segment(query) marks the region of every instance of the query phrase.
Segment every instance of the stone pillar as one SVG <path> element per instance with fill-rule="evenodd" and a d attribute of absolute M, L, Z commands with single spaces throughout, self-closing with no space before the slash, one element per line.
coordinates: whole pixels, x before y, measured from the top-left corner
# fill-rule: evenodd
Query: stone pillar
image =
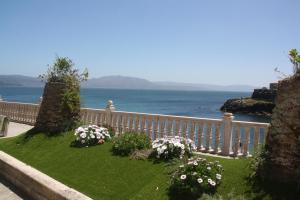
<path fill-rule="evenodd" d="M 222 155 L 227 156 L 231 155 L 230 154 L 230 150 L 232 134 L 232 121 L 234 118 L 233 114 L 225 112 L 223 118 L 223 122 L 224 126 L 223 131 L 223 137 L 222 144 L 223 142 L 222 151 Z"/>
<path fill-rule="evenodd" d="M 291 77 L 278 82 L 278 89 L 275 109 L 273 111 L 271 125 L 269 133 L 268 138 L 266 149 L 269 154 L 269 166 L 268 170 L 270 173 L 268 178 L 274 181 L 284 183 L 288 183 L 299 182 L 300 172 L 300 102 L 300 70 L 298 73 Z"/>
<path fill-rule="evenodd" d="M 64 102 L 65 95 L 67 91 L 72 89 L 72 93 L 73 91 L 79 94 L 79 87 L 73 85 L 73 88 L 69 88 L 66 83 L 56 82 L 49 82 L 51 83 L 46 83 L 38 115 L 36 121 L 35 126 L 35 130 L 38 132 L 59 133 L 71 129 L 79 119 L 80 107 L 80 99 L 75 99 L 71 102 L 72 110 L 68 109 L 70 105 L 65 105 Z"/>
<path fill-rule="evenodd" d="M 114 108 L 113 102 L 112 100 L 108 100 L 107 105 L 105 110 L 106 114 L 106 124 L 107 126 L 111 126 L 112 124 L 111 125 L 112 121 L 112 112 L 115 111 L 115 106 Z"/>

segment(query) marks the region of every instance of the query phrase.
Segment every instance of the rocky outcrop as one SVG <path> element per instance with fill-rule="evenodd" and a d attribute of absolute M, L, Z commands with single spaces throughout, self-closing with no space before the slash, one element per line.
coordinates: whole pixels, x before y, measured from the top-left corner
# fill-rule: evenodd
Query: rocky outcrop
<path fill-rule="evenodd" d="M 275 102 L 277 91 L 278 90 L 262 89 L 255 89 L 251 97 L 252 99 L 263 100 L 268 101 Z"/>
<path fill-rule="evenodd" d="M 268 144 L 266 148 L 269 153 L 270 164 L 268 169 L 269 173 L 269 178 L 277 182 L 286 183 L 299 183 L 300 173 L 300 103 L 300 71 L 292 77 L 281 81 L 280 81 L 278 85 L 278 91 L 276 103 L 276 106 L 273 112 L 270 130 L 268 140 Z"/>
<path fill-rule="evenodd" d="M 221 108 L 221 111 L 226 112 L 239 113 L 248 114 L 259 115 L 270 116 L 272 112 L 272 111 L 275 106 L 272 102 L 268 101 L 258 100 L 250 98 L 240 98 L 238 99 L 231 99 L 227 100 Z"/>
<path fill-rule="evenodd" d="M 249 114 L 258 115 L 271 116 L 273 110 L 275 106 L 275 103 L 277 92 L 278 83 L 270 83 L 270 85 L 269 89 L 267 88 L 255 89 L 253 92 L 251 97 L 231 99 L 227 100 L 221 108 L 221 111 L 226 112 L 238 113 Z"/>

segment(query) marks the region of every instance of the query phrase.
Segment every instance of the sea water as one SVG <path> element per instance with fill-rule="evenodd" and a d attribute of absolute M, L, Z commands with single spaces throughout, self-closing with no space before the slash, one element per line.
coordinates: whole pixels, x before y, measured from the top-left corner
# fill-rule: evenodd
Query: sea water
<path fill-rule="evenodd" d="M 220 108 L 227 99 L 234 98 L 247 97 L 251 96 L 251 92 L 203 91 L 179 91 L 157 90 L 138 90 L 116 89 L 93 89 L 81 88 L 81 99 L 82 107 L 97 108 L 105 108 L 108 100 L 113 100 L 116 110 L 121 111 L 137 112 L 161 114 L 198 117 L 215 118 L 222 118 L 223 114 L 220 110 Z M 33 103 L 37 103 L 43 92 L 43 88 L 12 87 L 0 87 L 0 94 L 4 100 L 11 101 Z M 260 116 L 240 114 L 235 114 L 235 119 L 237 120 L 261 122 L 269 122 L 270 119 Z"/>

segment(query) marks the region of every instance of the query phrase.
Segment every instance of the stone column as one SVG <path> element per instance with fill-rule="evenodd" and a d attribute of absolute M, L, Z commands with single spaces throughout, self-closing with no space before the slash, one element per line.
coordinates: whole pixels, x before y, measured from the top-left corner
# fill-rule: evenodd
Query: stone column
<path fill-rule="evenodd" d="M 234 118 L 233 114 L 225 112 L 223 118 L 223 125 L 224 123 L 222 143 L 223 143 L 222 151 L 222 155 L 227 156 L 231 155 L 230 154 L 230 149 L 232 134 L 232 121 Z"/>
<path fill-rule="evenodd" d="M 112 112 L 115 111 L 115 106 L 114 108 L 113 102 L 112 100 L 108 100 L 107 105 L 105 110 L 106 114 L 106 124 L 107 126 L 111 126 L 112 124 L 111 125 L 112 121 Z"/>

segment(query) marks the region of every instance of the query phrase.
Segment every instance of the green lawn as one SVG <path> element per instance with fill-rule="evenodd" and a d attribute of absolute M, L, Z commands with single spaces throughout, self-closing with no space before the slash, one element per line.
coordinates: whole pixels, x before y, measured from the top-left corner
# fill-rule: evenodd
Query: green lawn
<path fill-rule="evenodd" d="M 112 145 L 109 143 L 88 148 L 76 148 L 69 146 L 74 139 L 73 134 L 69 133 L 60 136 L 48 137 L 43 134 L 39 134 L 27 140 L 24 140 L 24 135 L 14 138 L 0 139 L 0 149 L 56 179 L 67 185 L 76 189 L 94 199 L 169 199 L 168 194 L 169 177 L 164 163 L 155 164 L 150 161 L 131 160 L 127 157 L 113 156 L 110 150 Z M 245 159 L 233 160 L 209 157 L 208 159 L 215 160 L 219 160 L 224 167 L 224 179 L 217 192 L 223 196 L 225 196 L 232 191 L 236 194 L 242 194 L 248 197 L 252 196 L 251 188 L 247 183 L 246 178 L 248 171 L 247 166 L 248 160 Z"/>

